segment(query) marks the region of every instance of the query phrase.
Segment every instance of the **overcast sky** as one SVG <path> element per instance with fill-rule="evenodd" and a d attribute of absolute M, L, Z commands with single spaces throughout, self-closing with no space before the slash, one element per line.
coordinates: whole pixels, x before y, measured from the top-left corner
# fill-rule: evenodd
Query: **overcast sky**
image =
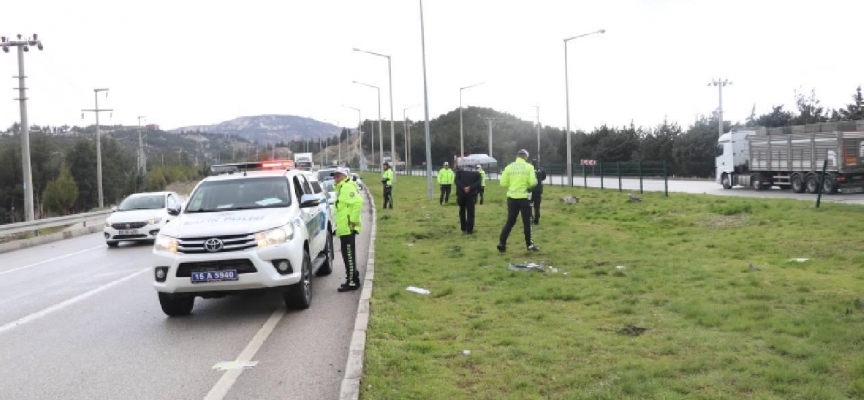
<path fill-rule="evenodd" d="M 705 86 L 713 78 L 729 78 L 734 84 L 723 91 L 726 120 L 743 121 L 754 105 L 760 114 L 776 103 L 794 107 L 794 89 L 814 89 L 825 107 L 841 107 L 864 79 L 864 53 L 860 48 L 864 30 L 857 22 L 864 13 L 863 0 L 596 0 L 428 0 L 424 2 L 430 119 L 459 107 L 459 88 L 483 81 L 484 85 L 463 91 L 465 105 L 490 107 L 528 119 L 539 105 L 543 125 L 565 126 L 565 107 L 563 38 L 602 29 L 608 33 L 577 39 L 569 43 L 571 128 L 586 130 L 604 123 L 654 126 L 666 117 L 687 126 L 700 114 L 708 114 L 718 106 L 717 88 Z M 384 118 L 390 114 L 386 59 L 351 51 L 353 47 L 392 55 L 395 118 L 401 120 L 404 108 L 421 105 L 408 111 L 410 119 L 423 119 L 423 91 L 419 3 L 411 0 L 332 0 L 222 1 L 29 0 L 4 2 L 0 16 L 0 32 L 6 35 L 39 33 L 46 50 L 26 53 L 29 118 L 32 125 L 92 124 L 92 113 L 81 120 L 81 108 L 93 108 L 93 87 L 111 88 L 108 98 L 100 97 L 100 107 L 116 109 L 108 123 L 134 125 L 139 114 L 164 128 L 215 123 L 241 116 L 265 114 L 292 114 L 356 126 L 357 114 L 341 104 L 362 108 L 363 118 L 378 117 L 376 90 L 352 84 L 356 80 L 380 86 Z M 15 50 L 0 54 L 0 89 L 0 128 L 20 120 L 13 76 L 18 74 Z"/>

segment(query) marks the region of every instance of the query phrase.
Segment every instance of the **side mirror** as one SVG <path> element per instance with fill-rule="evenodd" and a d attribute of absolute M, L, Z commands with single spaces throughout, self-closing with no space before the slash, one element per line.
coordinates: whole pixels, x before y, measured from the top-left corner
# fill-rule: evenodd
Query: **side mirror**
<path fill-rule="evenodd" d="M 316 207 L 320 204 L 320 200 L 318 196 L 310 194 L 306 194 L 301 197 L 300 208 L 309 208 Z"/>
<path fill-rule="evenodd" d="M 179 206 L 175 206 L 177 207 L 167 209 L 167 213 L 170 215 L 175 216 L 179 215 L 181 211 L 181 209 Z"/>

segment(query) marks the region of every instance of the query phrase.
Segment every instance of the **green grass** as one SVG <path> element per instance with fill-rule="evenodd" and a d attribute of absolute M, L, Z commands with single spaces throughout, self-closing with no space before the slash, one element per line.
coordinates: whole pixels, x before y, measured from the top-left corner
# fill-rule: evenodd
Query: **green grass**
<path fill-rule="evenodd" d="M 426 179 L 398 176 L 394 192 L 396 210 L 381 210 L 381 185 L 370 184 L 379 209 L 376 272 L 361 398 L 368 399 L 827 399 L 864 398 L 864 293 L 864 220 L 861 207 L 826 203 L 817 211 L 811 201 L 746 199 L 700 195 L 645 193 L 643 203 L 629 203 L 626 195 L 612 190 L 545 187 L 541 224 L 533 232 L 541 253 L 526 253 L 519 224 L 510 235 L 507 254 L 500 255 L 494 247 L 506 217 L 504 191 L 495 180 L 488 183 L 486 205 L 478 206 L 476 236 L 461 236 L 455 198 L 448 207 L 437 203 L 426 199 Z M 560 269 L 558 273 L 512 272 L 507 263 L 524 261 L 545 262 Z M 561 204 L 557 199 L 571 194 L 581 198 L 578 205 Z M 432 290 L 428 297 L 405 291 L 408 285 Z M 648 330 L 636 337 L 628 324 Z M 805 263 L 787 262 L 800 256 L 811 260 Z M 368 174 L 364 181 L 377 182 L 376 175 Z M 749 270 L 751 262 L 761 271 Z"/>

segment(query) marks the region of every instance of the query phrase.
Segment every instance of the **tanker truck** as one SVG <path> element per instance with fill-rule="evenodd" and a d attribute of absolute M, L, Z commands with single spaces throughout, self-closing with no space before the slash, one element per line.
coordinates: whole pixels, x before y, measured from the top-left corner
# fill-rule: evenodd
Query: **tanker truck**
<path fill-rule="evenodd" d="M 734 129 L 720 136 L 717 147 L 716 168 L 716 182 L 726 190 L 736 186 L 748 187 L 755 190 L 763 190 L 776 186 L 782 189 L 790 189 L 796 193 L 818 193 L 823 164 L 827 161 L 826 172 L 821 192 L 826 194 L 843 193 L 864 193 L 864 121 L 844 121 L 777 128 L 752 128 Z"/>

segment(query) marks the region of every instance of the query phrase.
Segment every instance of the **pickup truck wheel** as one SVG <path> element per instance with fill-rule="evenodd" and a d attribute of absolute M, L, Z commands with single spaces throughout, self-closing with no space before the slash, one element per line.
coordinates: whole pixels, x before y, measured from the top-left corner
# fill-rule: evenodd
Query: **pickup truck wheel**
<path fill-rule="evenodd" d="M 334 256 L 333 239 L 333 235 L 328 226 L 326 243 L 326 247 L 324 251 L 326 258 L 323 264 L 321 265 L 316 274 L 318 276 L 326 276 L 331 274 L 333 270 L 333 260 Z"/>
<path fill-rule="evenodd" d="M 805 187 L 804 180 L 800 174 L 793 174 L 791 178 L 791 188 L 794 193 L 802 193 L 805 191 Z"/>
<path fill-rule="evenodd" d="M 159 292 L 158 295 L 160 305 L 164 313 L 170 317 L 184 316 L 190 314 L 194 306 L 194 296 L 174 294 L 164 293 Z"/>
<path fill-rule="evenodd" d="M 819 183 L 818 179 L 816 175 L 817 174 L 810 174 L 807 176 L 806 187 L 806 192 L 811 194 L 815 194 L 818 193 Z"/>
<path fill-rule="evenodd" d="M 308 251 L 304 251 L 304 255 L 301 273 L 301 281 L 289 287 L 287 291 L 283 293 L 283 298 L 288 309 L 307 309 L 311 306 L 312 288 L 311 262 Z"/>
<path fill-rule="evenodd" d="M 731 179 L 730 175 L 724 173 L 721 178 L 722 186 L 725 189 L 730 189 L 732 188 Z"/>

